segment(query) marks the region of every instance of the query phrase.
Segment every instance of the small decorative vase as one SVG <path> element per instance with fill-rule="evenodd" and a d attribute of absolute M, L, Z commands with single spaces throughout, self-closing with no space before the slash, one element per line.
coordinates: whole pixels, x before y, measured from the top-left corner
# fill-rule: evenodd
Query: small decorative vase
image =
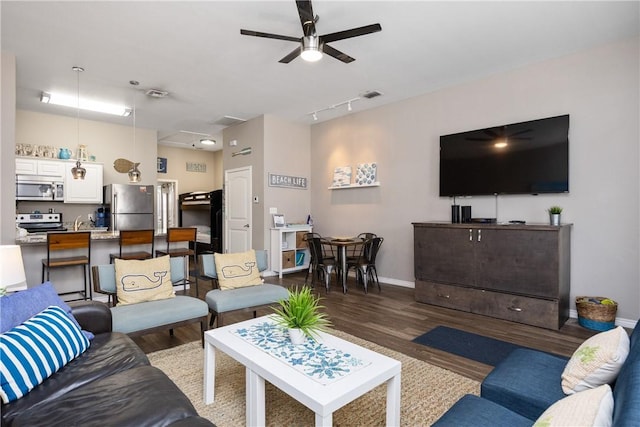
<path fill-rule="evenodd" d="M 61 159 L 70 159 L 71 155 L 71 151 L 67 148 L 60 148 L 58 156 Z"/>
<path fill-rule="evenodd" d="M 561 214 L 550 214 L 550 225 L 553 226 L 560 226 Z"/>
<path fill-rule="evenodd" d="M 306 340 L 306 336 L 302 330 L 297 328 L 289 328 L 288 331 L 290 339 L 293 345 L 299 345 L 304 344 Z"/>

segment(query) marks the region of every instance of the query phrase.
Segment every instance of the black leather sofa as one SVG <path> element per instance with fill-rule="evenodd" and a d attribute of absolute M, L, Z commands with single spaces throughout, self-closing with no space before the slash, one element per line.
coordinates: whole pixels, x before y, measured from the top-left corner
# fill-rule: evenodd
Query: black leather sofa
<path fill-rule="evenodd" d="M 127 335 L 111 331 L 111 313 L 108 307 L 101 303 L 91 301 L 72 304 L 73 314 L 83 328 L 96 334 L 89 349 L 61 369 L 20 399 L 2 406 L 2 427 L 35 426 L 116 426 L 120 427 L 165 426 L 214 426 L 211 422 L 199 416 L 190 401 L 162 371 L 152 366 L 144 353 Z"/>

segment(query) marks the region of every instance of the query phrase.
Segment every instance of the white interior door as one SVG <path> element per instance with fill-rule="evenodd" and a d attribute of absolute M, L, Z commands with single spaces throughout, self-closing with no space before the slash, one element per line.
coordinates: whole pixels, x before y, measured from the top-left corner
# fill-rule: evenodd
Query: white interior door
<path fill-rule="evenodd" d="M 249 166 L 241 168 L 228 170 L 225 171 L 225 226 L 224 253 L 244 252 L 252 248 L 252 168 Z"/>

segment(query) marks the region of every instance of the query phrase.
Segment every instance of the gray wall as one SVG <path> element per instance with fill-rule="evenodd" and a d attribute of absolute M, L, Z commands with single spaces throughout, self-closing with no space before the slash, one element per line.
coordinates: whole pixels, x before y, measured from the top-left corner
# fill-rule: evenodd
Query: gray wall
<path fill-rule="evenodd" d="M 547 207 L 558 204 L 564 207 L 563 222 L 574 223 L 572 238 L 572 298 L 578 295 L 604 295 L 619 301 L 618 316 L 635 320 L 640 316 L 639 183 L 639 42 L 633 39 L 537 64 L 312 126 L 311 131 L 311 152 L 312 212 L 317 232 L 327 235 L 352 235 L 370 230 L 386 238 L 379 259 L 379 272 L 388 282 L 413 286 L 413 239 L 411 222 L 435 220 L 449 221 L 451 200 L 438 197 L 439 143 L 440 135 L 570 113 L 570 194 L 530 196 L 501 196 L 496 200 L 492 197 L 472 197 L 459 203 L 472 205 L 474 217 L 497 217 L 499 221 L 522 219 L 528 222 L 548 222 Z M 328 191 L 335 167 L 378 161 L 380 187 Z"/>

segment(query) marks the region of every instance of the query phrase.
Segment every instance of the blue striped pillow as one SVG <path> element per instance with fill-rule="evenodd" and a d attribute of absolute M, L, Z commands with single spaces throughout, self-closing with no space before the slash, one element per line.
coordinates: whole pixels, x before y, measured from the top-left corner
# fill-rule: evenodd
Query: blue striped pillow
<path fill-rule="evenodd" d="M 78 326 L 71 321 L 63 309 L 55 306 L 50 306 L 23 323 L 0 335 L 0 379 L 1 387 L 0 396 L 4 404 L 18 399 L 43 382 L 50 376 L 86 350 L 91 345 Z"/>

